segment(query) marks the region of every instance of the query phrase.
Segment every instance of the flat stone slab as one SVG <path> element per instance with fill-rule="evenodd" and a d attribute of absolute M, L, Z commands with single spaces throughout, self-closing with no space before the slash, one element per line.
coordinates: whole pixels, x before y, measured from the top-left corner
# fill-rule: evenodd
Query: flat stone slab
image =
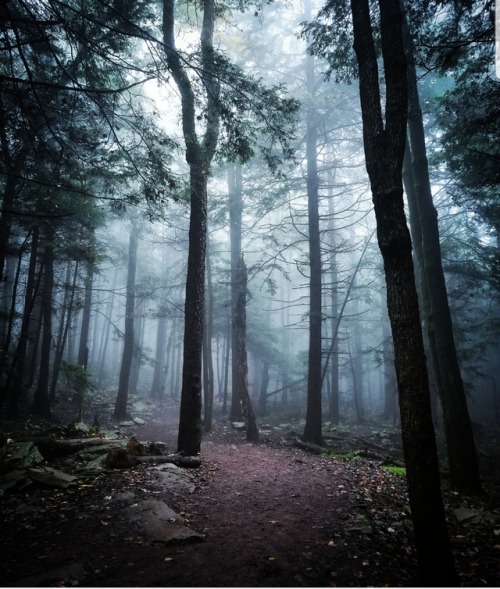
<path fill-rule="evenodd" d="M 41 467 L 37 468 L 27 468 L 26 471 L 27 475 L 32 479 L 43 484 L 54 487 L 62 488 L 66 488 L 77 479 L 76 477 L 50 467 Z"/>
<path fill-rule="evenodd" d="M 127 510 L 129 515 L 130 521 L 137 523 L 144 532 L 155 541 L 165 543 L 187 543 L 204 540 L 204 536 L 185 525 L 183 518 L 161 501 L 153 500 L 147 500 L 133 505 Z"/>
<path fill-rule="evenodd" d="M 168 489 L 176 492 L 187 493 L 192 494 L 197 486 L 193 482 L 189 481 L 186 474 L 174 464 L 167 463 L 151 468 L 160 474 L 162 482 Z"/>

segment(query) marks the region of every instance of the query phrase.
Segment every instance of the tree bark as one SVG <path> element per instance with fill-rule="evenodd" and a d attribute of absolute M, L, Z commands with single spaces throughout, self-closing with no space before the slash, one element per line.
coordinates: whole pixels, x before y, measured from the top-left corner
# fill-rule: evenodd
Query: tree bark
<path fill-rule="evenodd" d="M 202 435 L 201 412 L 202 385 L 201 381 L 202 361 L 206 238 L 207 216 L 207 177 L 218 139 L 219 131 L 219 116 L 217 102 L 220 91 L 220 84 L 215 73 L 213 38 L 216 15 L 215 0 L 204 0 L 202 29 L 200 35 L 202 68 L 201 72 L 202 84 L 206 92 L 205 131 L 201 143 L 197 136 L 194 92 L 185 68 L 175 47 L 174 26 L 174 0 L 163 0 L 163 33 L 167 64 L 181 96 L 182 110 L 182 122 L 186 160 L 190 169 L 190 214 L 188 264 L 186 286 L 182 385 L 178 443 L 178 450 L 192 456 L 200 452 Z"/>
<path fill-rule="evenodd" d="M 137 252 L 138 246 L 139 228 L 136 221 L 134 220 L 131 227 L 129 242 L 128 263 L 126 294 L 124 343 L 122 359 L 119 378 L 119 386 L 114 409 L 113 418 L 119 420 L 128 419 L 128 414 L 127 407 L 129 387 L 129 381 L 135 342 L 134 333 L 135 293 L 135 286 L 137 262 Z"/>
<path fill-rule="evenodd" d="M 335 231 L 335 211 L 332 191 L 333 177 L 330 171 L 328 178 L 328 183 L 329 187 L 328 194 L 329 238 L 330 250 L 330 276 L 332 293 L 331 296 L 331 330 L 332 334 L 331 371 L 331 378 L 329 396 L 329 418 L 334 424 L 338 424 L 340 420 L 340 401 L 339 378 L 339 350 L 337 332 L 337 323 L 340 319 L 339 314 L 338 279 L 338 270 L 336 256 Z"/>
<path fill-rule="evenodd" d="M 54 282 L 54 230 L 49 224 L 45 227 L 44 234 L 45 243 L 43 259 L 44 269 L 42 291 L 42 305 L 43 333 L 40 357 L 40 362 L 38 380 L 37 386 L 34 395 L 34 399 L 31 411 L 36 414 L 45 417 L 50 417 L 50 401 L 49 394 L 50 372 L 50 360 L 52 348 L 52 298 Z"/>
<path fill-rule="evenodd" d="M 51 404 L 55 398 L 58 378 L 66 344 L 68 334 L 73 314 L 73 307 L 79 263 L 75 262 L 72 280 L 70 282 L 71 274 L 71 262 L 68 262 L 65 291 L 59 336 L 55 354 L 50 393 L 49 393 Z"/>
<path fill-rule="evenodd" d="M 467 405 L 466 397 L 458 360 L 442 262 L 437 211 L 434 206 L 430 183 L 422 113 L 420 106 L 412 37 L 405 22 L 404 35 L 405 48 L 408 60 L 408 79 L 409 97 L 408 128 L 416 205 L 421 238 L 422 280 L 426 282 L 430 306 L 429 328 L 432 332 L 431 344 L 434 348 L 437 366 L 436 377 L 439 383 L 447 448 L 451 487 L 460 492 L 468 494 L 477 494 L 482 492 L 481 482 L 473 432 Z M 409 199 L 414 191 L 408 191 Z"/>
<path fill-rule="evenodd" d="M 204 406 L 203 425 L 205 433 L 211 431 L 212 425 L 213 404 L 214 396 L 214 374 L 212 352 L 213 309 L 213 296 L 212 279 L 210 259 L 210 253 L 207 252 L 206 264 L 207 278 L 207 294 L 205 306 L 205 325 L 203 351 L 203 373 L 204 381 L 203 385 L 204 397 Z"/>
<path fill-rule="evenodd" d="M 23 307 L 23 313 L 19 338 L 5 387 L 8 392 L 8 405 L 7 412 L 9 417 L 14 418 L 19 417 L 19 409 L 24 397 L 24 368 L 26 360 L 26 354 L 31 321 L 31 317 L 38 288 L 35 284 L 40 227 L 36 224 L 33 229 L 31 244 L 31 248 L 29 265 Z"/>
<path fill-rule="evenodd" d="M 309 246 L 310 281 L 309 330 L 308 377 L 306 421 L 302 438 L 304 442 L 322 445 L 322 381 L 321 366 L 322 344 L 322 297 L 321 252 L 318 203 L 319 199 L 319 181 L 317 167 L 317 114 L 314 102 L 314 88 L 316 79 L 314 69 L 314 59 L 312 55 L 306 54 L 306 81 L 309 103 L 306 116 L 307 126 L 306 148 L 307 166 L 307 179 Z M 311 1 L 306 0 L 306 18 L 311 16 Z"/>
<path fill-rule="evenodd" d="M 166 313 L 166 301 L 162 301 L 164 302 L 160 305 L 158 321 L 157 322 L 156 345 L 155 360 L 154 370 L 150 395 L 153 398 L 160 398 L 164 396 L 164 392 L 165 378 L 164 378 L 166 354 L 167 334 L 167 329 L 168 319 Z"/>
<path fill-rule="evenodd" d="M 455 571 L 441 495 L 436 445 L 432 421 L 428 380 L 411 251 L 411 241 L 404 212 L 402 174 L 408 101 L 406 67 L 402 34 L 402 19 L 398 0 L 379 0 L 381 44 L 386 85 L 385 121 L 382 113 L 378 69 L 368 0 L 351 0 L 354 32 L 354 47 L 358 63 L 366 166 L 370 181 L 377 224 L 378 243 L 383 258 L 387 289 L 387 302 L 393 337 L 399 396 L 403 445 L 418 561 L 419 582 L 424 585 L 456 585 L 458 581 Z"/>
<path fill-rule="evenodd" d="M 242 417 L 241 394 L 238 387 L 239 379 L 239 371 L 237 354 L 238 338 L 236 311 L 236 307 L 239 295 L 238 286 L 238 267 L 242 256 L 241 245 L 242 219 L 242 173 L 241 166 L 237 164 L 230 164 L 228 171 L 228 185 L 230 228 L 231 270 L 231 307 L 232 311 L 231 322 L 231 348 L 232 352 L 231 375 L 231 391 L 232 389 L 230 416 L 230 421 L 241 421 Z"/>
<path fill-rule="evenodd" d="M 233 362 L 236 361 L 237 370 L 236 374 L 237 380 L 236 384 L 239 392 L 243 418 L 246 426 L 246 440 L 249 442 L 258 442 L 259 438 L 259 433 L 252 404 L 248 390 L 248 369 L 246 339 L 246 301 L 247 279 L 247 271 L 243 256 L 241 256 L 237 270 L 236 285 L 237 293 L 234 322 L 235 321 L 236 347 L 233 351 Z"/>
<path fill-rule="evenodd" d="M 88 260 L 87 267 L 87 273 L 85 279 L 85 289 L 83 310 L 77 359 L 77 363 L 80 368 L 85 371 L 87 370 L 89 351 L 88 347 L 90 324 L 93 288 L 94 272 L 94 263 Z M 73 399 L 73 403 L 77 411 L 77 415 L 76 420 L 81 422 L 82 418 L 84 397 L 87 391 L 83 390 L 76 390 Z"/>

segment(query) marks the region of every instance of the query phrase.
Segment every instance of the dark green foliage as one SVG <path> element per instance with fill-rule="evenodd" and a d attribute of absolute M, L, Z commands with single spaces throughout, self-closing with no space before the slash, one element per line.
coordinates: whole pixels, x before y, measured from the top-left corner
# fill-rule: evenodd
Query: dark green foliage
<path fill-rule="evenodd" d="M 291 144 L 294 126 L 300 105 L 296 99 L 286 97 L 286 90 L 282 85 L 269 87 L 260 79 L 256 79 L 244 73 L 242 69 L 219 53 L 216 59 L 217 74 L 221 82 L 221 90 L 217 106 L 220 115 L 221 131 L 218 154 L 219 158 L 245 163 L 254 156 L 256 144 L 271 171 L 276 171 L 280 162 L 284 159 L 290 159 L 293 155 Z M 269 138 L 267 142 L 262 141 L 263 134 Z"/>

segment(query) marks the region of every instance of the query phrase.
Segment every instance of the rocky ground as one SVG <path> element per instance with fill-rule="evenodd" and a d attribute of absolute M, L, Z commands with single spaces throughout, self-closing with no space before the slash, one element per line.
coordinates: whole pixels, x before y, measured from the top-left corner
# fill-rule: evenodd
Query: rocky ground
<path fill-rule="evenodd" d="M 108 420 L 99 427 L 101 438 L 81 429 L 51 428 L 48 423 L 2 424 L 4 447 L 0 452 L 1 486 L 0 511 L 1 586 L 13 586 L 410 586 L 416 585 L 412 529 L 404 476 L 384 468 L 383 463 L 398 462 L 398 433 L 388 429 L 328 429 L 335 452 L 319 455 L 296 445 L 295 432 L 301 423 L 265 423 L 259 445 L 246 444 L 244 432 L 223 420 L 215 423 L 212 433 L 204 437 L 201 466 L 193 469 L 176 466 L 175 446 L 177 417 L 175 407 L 162 408 L 142 403 L 135 420 L 117 425 Z M 461 586 L 499 586 L 500 516 L 497 484 L 486 483 L 488 493 L 482 499 L 470 499 L 446 491 L 444 495 L 451 537 Z M 39 441 L 48 437 L 82 446 L 60 455 L 61 448 Z M 121 461 L 126 454 L 125 463 L 110 463 L 110 456 Z M 13 450 L 23 444 L 22 459 Z"/>

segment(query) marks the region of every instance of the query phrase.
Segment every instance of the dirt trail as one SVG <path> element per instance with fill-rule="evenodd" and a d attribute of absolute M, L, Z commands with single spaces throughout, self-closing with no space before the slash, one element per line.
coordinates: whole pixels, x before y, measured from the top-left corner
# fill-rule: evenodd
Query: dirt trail
<path fill-rule="evenodd" d="M 202 441 L 202 467 L 188 471 L 194 492 L 172 491 L 155 470 L 145 466 L 111 471 L 87 482 L 64 490 L 37 487 L 4 497 L 0 503 L 0 552 L 0 584 L 4 586 L 178 587 L 307 586 L 417 586 L 414 552 L 408 527 L 407 502 L 404 478 L 386 472 L 364 458 L 347 462 L 305 452 L 280 436 L 255 446 L 244 442 L 244 434 L 223 423 Z M 451 515 L 450 522 L 464 586 L 498 585 L 497 550 L 492 540 L 494 525 L 486 520 L 465 530 Z M 204 535 L 204 541 L 191 544 L 161 544 L 148 538 L 130 522 L 125 512 L 130 504 L 152 499 L 162 501 L 187 520 L 190 527 Z M 135 433 L 143 440 L 164 440 L 170 449 L 175 449 L 175 419 L 155 419 Z M 71 469 L 71 461 L 59 467 Z M 484 506 L 467 504 L 477 510 Z"/>

